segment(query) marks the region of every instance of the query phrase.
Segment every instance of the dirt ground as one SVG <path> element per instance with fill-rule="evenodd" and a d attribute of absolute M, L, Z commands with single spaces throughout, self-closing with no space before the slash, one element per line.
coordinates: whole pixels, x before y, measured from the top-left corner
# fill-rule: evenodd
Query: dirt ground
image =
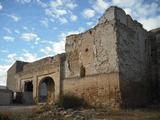
<path fill-rule="evenodd" d="M 35 105 L 27 106 L 28 105 L 24 106 L 20 105 L 15 105 L 13 106 L 0 106 L 0 113 L 9 112 L 15 112 L 13 111 L 19 112 L 23 112 L 27 111 L 28 112 L 33 110 L 39 107 Z"/>
<path fill-rule="evenodd" d="M 0 120 L 160 120 L 160 110 L 158 109 L 148 109 L 124 110 L 115 111 L 106 109 L 92 109 L 94 108 L 88 109 L 82 109 L 84 108 L 74 110 L 72 109 L 67 109 L 52 107 L 31 106 L 30 106 L 0 106 Z"/>

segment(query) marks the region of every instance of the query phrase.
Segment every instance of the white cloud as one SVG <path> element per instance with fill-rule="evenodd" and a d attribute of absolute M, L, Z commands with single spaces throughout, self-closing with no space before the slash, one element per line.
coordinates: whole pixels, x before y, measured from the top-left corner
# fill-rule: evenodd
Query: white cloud
<path fill-rule="evenodd" d="M 48 5 L 40 0 L 37 0 L 37 2 L 42 8 L 46 8 L 47 6 Z"/>
<path fill-rule="evenodd" d="M 48 28 L 48 24 L 49 20 L 46 18 L 42 18 L 44 19 L 40 20 L 40 22 L 44 27 Z"/>
<path fill-rule="evenodd" d="M 3 28 L 7 33 L 11 34 L 12 32 L 10 29 L 10 28 L 5 27 Z"/>
<path fill-rule="evenodd" d="M 0 49 L 0 52 L 4 53 L 8 53 L 10 52 L 6 49 L 2 49 L 1 51 Z"/>
<path fill-rule="evenodd" d="M 61 33 L 59 36 L 58 40 L 56 42 L 48 41 L 44 41 L 42 42 L 49 45 L 47 46 L 46 44 L 46 47 L 41 49 L 40 51 L 46 55 L 44 56 L 49 56 L 62 53 L 65 52 L 65 42 L 66 36 L 73 34 L 77 34 L 83 32 L 84 32 L 85 29 L 83 28 L 79 28 L 79 29 L 74 31 L 70 31 L 66 33 Z"/>
<path fill-rule="evenodd" d="M 154 2 L 149 3 L 145 2 L 142 1 L 144 0 L 112 0 L 113 2 L 113 4 L 118 5 L 118 6 L 123 8 L 127 14 L 130 14 L 133 19 L 135 19 L 141 23 L 142 23 L 144 28 L 148 30 L 149 30 L 159 27 L 160 25 L 159 26 L 160 17 L 158 13 L 160 12 L 160 7 L 158 3 L 159 2 L 152 1 Z"/>
<path fill-rule="evenodd" d="M 17 57 L 17 54 L 15 53 L 10 53 L 12 54 L 8 54 L 7 59 L 8 57 L 9 62 L 14 63 L 12 62 L 16 61 Z"/>
<path fill-rule="evenodd" d="M 12 64 L 17 60 L 28 62 L 32 62 L 38 59 L 36 54 L 34 54 L 26 50 L 23 50 L 23 52 L 21 54 L 11 53 L 7 55 L 8 61 L 6 61 Z"/>
<path fill-rule="evenodd" d="M 59 20 L 61 24 L 65 24 L 69 22 L 68 21 L 66 18 L 62 17 L 63 18 L 59 18 Z"/>
<path fill-rule="evenodd" d="M 46 46 L 46 47 L 41 49 L 40 51 L 46 55 L 44 56 L 51 56 L 57 54 L 64 53 L 65 51 L 65 41 L 66 40 L 62 39 L 60 40 L 59 40 L 55 42 L 54 41 L 51 45 L 50 43 L 50 46 Z"/>
<path fill-rule="evenodd" d="M 0 65 L 0 85 L 6 85 L 7 74 L 7 70 L 8 70 L 10 66 L 8 65 Z"/>
<path fill-rule="evenodd" d="M 53 51 L 57 54 L 65 52 L 65 41 L 64 40 L 60 40 L 60 41 L 54 43 L 53 46 Z"/>
<path fill-rule="evenodd" d="M 48 41 L 44 42 L 48 44 L 48 46 L 45 46 L 47 47 L 41 49 L 40 51 L 43 53 L 44 53 L 45 56 L 51 56 L 57 54 L 59 54 L 65 52 L 65 36 L 63 36 L 62 33 L 59 37 L 59 40 L 55 41 L 57 42 Z"/>
<path fill-rule="evenodd" d="M 16 2 L 23 3 L 21 4 L 29 3 L 33 0 L 16 0 Z"/>
<path fill-rule="evenodd" d="M 47 47 L 41 49 L 40 51 L 46 55 L 44 56 L 49 56 L 53 55 L 53 49 L 51 47 L 47 46 Z M 52 44 L 53 44 L 53 43 L 52 42 Z"/>
<path fill-rule="evenodd" d="M 143 24 L 144 28 L 146 28 L 148 30 L 153 29 L 158 27 L 160 25 L 156 22 L 160 19 L 159 18 L 158 16 L 160 12 L 160 7 L 159 2 L 158 0 L 147 2 L 143 0 L 113 0 L 109 1 L 105 0 L 90 0 L 91 8 L 95 10 L 95 12 L 99 13 L 100 16 L 108 7 L 112 5 L 113 6 L 117 6 L 123 9 L 126 13 L 127 14 L 131 15 L 132 18 L 135 19 Z"/>
<path fill-rule="evenodd" d="M 27 28 L 29 27 L 24 26 L 22 28 L 26 31 L 30 30 Z"/>
<path fill-rule="evenodd" d="M 13 31 L 18 34 L 20 33 L 20 31 L 16 29 Z"/>
<path fill-rule="evenodd" d="M 136 5 L 135 6 L 135 11 L 138 16 L 136 17 L 147 17 L 145 18 L 152 16 L 156 16 L 157 13 L 160 12 L 160 5 L 157 4 L 159 3 L 153 3 L 155 2 L 148 4 L 145 3 L 145 4 L 140 3 Z"/>
<path fill-rule="evenodd" d="M 87 22 L 86 24 L 89 26 L 93 25 L 95 23 L 91 22 Z"/>
<path fill-rule="evenodd" d="M 129 6 L 127 7 L 135 5 L 137 3 L 141 2 L 143 0 L 112 0 L 113 4 L 123 6 Z"/>
<path fill-rule="evenodd" d="M 19 60 L 28 62 L 32 62 L 37 60 L 38 59 L 36 54 L 30 53 L 29 51 L 25 50 L 24 51 L 24 52 L 21 57 L 18 58 Z"/>
<path fill-rule="evenodd" d="M 3 8 L 2 4 L 0 2 L 0 10 L 4 9 Z"/>
<path fill-rule="evenodd" d="M 30 53 L 29 51 L 25 50 L 23 50 L 23 53 L 19 55 L 18 55 L 15 53 L 11 53 L 7 55 L 8 61 L 6 61 L 10 63 L 8 64 L 12 64 L 17 60 L 19 60 L 28 62 L 32 62 L 38 59 L 36 54 Z M 6 85 L 7 70 L 10 68 L 10 65 L 1 65 L 0 63 L 0 85 Z"/>
<path fill-rule="evenodd" d="M 13 21 L 18 22 L 21 18 L 18 16 L 14 14 L 4 14 L 7 16 L 13 20 Z"/>
<path fill-rule="evenodd" d="M 145 19 L 147 18 L 143 18 L 139 19 L 139 22 L 142 23 L 144 28 L 148 30 L 154 29 L 160 27 L 160 16 L 156 16 L 158 17 L 150 18 Z"/>
<path fill-rule="evenodd" d="M 76 20 L 77 22 L 77 16 L 75 15 L 71 15 L 70 17 L 71 21 L 75 22 Z"/>
<path fill-rule="evenodd" d="M 25 41 L 30 42 L 31 41 L 35 41 L 36 43 L 34 44 L 38 44 L 37 43 L 40 39 L 38 35 L 34 33 L 30 32 L 31 33 L 24 33 L 19 37 Z"/>
<path fill-rule="evenodd" d="M 52 8 L 58 7 L 62 5 L 63 5 L 63 4 L 62 0 L 55 0 L 50 2 L 50 6 L 54 7 Z"/>
<path fill-rule="evenodd" d="M 54 0 L 56 1 L 51 1 L 49 5 L 49 7 L 50 8 L 46 9 L 46 13 L 51 16 L 55 18 L 58 18 L 67 14 L 67 11 L 63 8 L 58 8 L 63 5 L 63 4 L 62 0 Z"/>
<path fill-rule="evenodd" d="M 99 13 L 103 13 L 110 5 L 110 3 L 103 0 L 96 0 L 93 4 L 93 6 L 92 6 L 94 10 L 98 12 Z"/>
<path fill-rule="evenodd" d="M 85 8 L 82 14 L 85 18 L 91 18 L 95 16 L 95 11 L 92 9 L 87 8 L 86 10 Z"/>
<path fill-rule="evenodd" d="M 127 13 L 125 14 L 131 15 L 132 14 L 132 10 L 130 8 L 126 8 L 123 10 Z"/>
<path fill-rule="evenodd" d="M 8 42 L 12 42 L 16 39 L 14 37 L 10 36 L 4 36 L 3 39 Z"/>
<path fill-rule="evenodd" d="M 66 8 L 67 7 L 72 10 L 77 7 L 77 4 L 73 2 L 69 2 L 66 4 Z"/>
<path fill-rule="evenodd" d="M 57 17 L 62 16 L 67 14 L 67 11 L 63 9 L 56 9 L 53 11 L 51 12 L 55 12 L 57 16 Z"/>
<path fill-rule="evenodd" d="M 45 14 L 51 18 L 52 18 L 54 22 L 54 20 L 58 21 L 57 20 L 61 23 L 63 24 L 68 23 L 68 19 L 71 19 L 69 16 L 73 15 L 73 12 L 72 11 L 77 7 L 77 3 L 76 5 L 75 0 L 53 0 L 55 1 L 50 1 L 47 5 L 47 7 L 45 9 Z M 74 20 L 76 19 L 75 17 L 71 20 L 75 19 Z"/>

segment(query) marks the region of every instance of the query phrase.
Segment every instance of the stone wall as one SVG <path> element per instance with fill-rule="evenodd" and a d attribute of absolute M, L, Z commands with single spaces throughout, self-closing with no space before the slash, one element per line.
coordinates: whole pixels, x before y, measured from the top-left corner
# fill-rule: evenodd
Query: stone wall
<path fill-rule="evenodd" d="M 149 34 L 149 38 L 151 45 L 151 59 L 150 63 L 151 65 L 150 70 L 151 74 L 151 78 L 149 82 L 150 82 L 150 91 L 151 101 L 155 103 L 157 103 L 160 99 L 160 92 L 159 94 L 160 88 L 160 73 L 159 75 L 160 71 L 160 56 L 159 58 L 160 54 L 160 27 L 159 29 L 155 29 L 148 32 Z"/>
<path fill-rule="evenodd" d="M 78 77 L 72 78 L 64 79 L 64 84 L 63 88 L 64 94 L 72 94 L 77 96 L 77 95 L 83 98 L 90 104 L 96 106 L 106 107 L 107 106 L 115 108 L 119 107 L 119 106 L 121 102 L 120 94 L 119 81 L 119 74 L 117 73 L 111 73 L 107 74 L 99 74 L 95 75 L 87 76 L 83 78 L 76 78 Z"/>
<path fill-rule="evenodd" d="M 60 74 L 61 56 L 59 55 L 55 55 L 57 56 L 44 58 L 43 59 L 30 63 L 24 66 L 23 71 L 19 73 L 16 74 L 15 77 L 17 81 L 17 91 L 20 92 L 24 92 L 24 95 L 25 97 L 27 95 L 24 91 L 24 86 L 25 82 L 32 81 L 33 85 L 33 98 L 34 102 L 36 102 L 38 101 L 39 91 L 39 86 L 41 82 L 44 78 L 50 77 L 52 78 L 55 85 L 55 91 L 51 91 L 51 92 L 55 92 L 55 98 L 58 99 L 60 92 Z M 28 104 L 28 99 L 26 99 L 26 100 Z"/>
<path fill-rule="evenodd" d="M 122 106 L 137 106 L 146 104 L 147 100 L 148 100 L 147 95 L 149 73 L 148 68 L 149 70 L 149 48 L 150 48 L 148 39 L 147 38 L 147 31 L 143 28 L 141 24 L 134 20 L 121 9 L 117 7 L 111 7 L 106 10 L 103 16 L 99 19 L 99 23 L 93 28 L 81 34 L 68 36 L 66 40 L 66 50 L 67 56 L 66 63 L 65 68 L 66 66 L 66 71 L 65 78 L 76 78 L 80 77 L 81 70 L 81 66 L 85 67 L 86 76 L 93 76 L 92 81 L 95 75 L 98 74 L 108 73 L 109 74 L 113 72 L 119 74 L 118 78 L 120 83 L 119 86 L 121 94 Z M 105 82 L 109 79 L 97 79 L 101 82 Z M 104 96 L 107 93 L 103 92 Z M 85 81 L 87 79 L 84 76 Z M 75 79 L 75 85 L 77 82 Z M 64 86 L 66 84 L 64 80 Z M 108 89 L 108 86 L 105 87 Z"/>
<path fill-rule="evenodd" d="M 15 74 L 19 72 L 22 72 L 23 70 L 23 66 L 29 63 L 25 62 L 19 61 L 16 61 L 7 72 L 7 87 L 9 90 L 16 91 L 18 86 L 17 85 L 17 79 L 15 78 Z"/>
<path fill-rule="evenodd" d="M 30 105 L 35 103 L 33 100 L 33 93 L 31 92 L 23 92 L 22 100 L 23 104 Z"/>
<path fill-rule="evenodd" d="M 119 70 L 118 61 L 117 48 L 116 23 L 115 19 L 109 20 L 111 19 L 105 19 L 105 21 L 101 22 L 100 22 L 93 28 L 81 34 L 68 36 L 66 39 L 66 43 L 65 47 L 66 51 L 65 72 L 65 78 L 63 81 L 63 92 L 77 95 L 83 98 L 90 104 L 97 106 L 108 106 L 116 108 L 116 107 L 120 106 L 121 102 L 119 83 Z M 83 76 L 82 77 L 81 72 L 85 72 Z"/>
<path fill-rule="evenodd" d="M 0 105 L 10 105 L 12 101 L 12 92 L 10 90 L 4 89 L 0 89 Z"/>
<path fill-rule="evenodd" d="M 125 15 L 125 13 L 122 9 L 121 11 L 117 11 L 117 15 L 115 16 L 117 19 L 116 27 L 117 29 L 117 45 L 118 61 L 120 76 L 120 85 L 123 104 L 123 106 L 138 106 L 145 105 L 148 101 L 148 97 L 147 93 L 149 76 L 146 74 L 148 74 L 149 64 L 149 43 L 147 37 L 147 31 L 143 28 L 141 24 L 136 21 L 132 20 L 132 19 L 129 15 Z"/>
<path fill-rule="evenodd" d="M 65 66 L 65 77 L 68 78 L 72 77 L 76 77 L 80 76 L 80 68 L 83 66 L 85 69 L 85 74 L 88 75 L 92 75 L 102 73 L 118 72 L 117 58 L 116 45 L 116 38 L 115 21 L 107 21 L 107 20 L 103 23 L 99 24 L 93 28 L 85 32 L 86 33 L 80 33 L 82 34 L 68 36 L 66 39 L 66 47 L 65 45 L 67 56 Z"/>

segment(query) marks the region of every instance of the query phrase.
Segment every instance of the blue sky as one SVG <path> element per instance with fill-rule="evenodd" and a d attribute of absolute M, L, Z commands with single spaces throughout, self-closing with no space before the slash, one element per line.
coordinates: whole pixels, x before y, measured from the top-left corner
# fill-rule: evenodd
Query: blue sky
<path fill-rule="evenodd" d="M 124 9 L 126 13 L 131 15 L 133 19 L 135 19 L 142 23 L 145 29 L 150 30 L 155 28 L 160 27 L 160 0 L 85 0 L 25 0 L 0 0 L 0 57 L 0 85 L 6 85 L 6 72 L 9 67 L 16 61 L 14 60 L 19 60 L 31 62 L 46 56 L 52 56 L 56 54 L 64 52 L 65 37 L 70 34 L 79 33 L 84 31 L 94 26 L 98 21 L 98 19 L 109 6 L 114 5 L 118 6 Z"/>

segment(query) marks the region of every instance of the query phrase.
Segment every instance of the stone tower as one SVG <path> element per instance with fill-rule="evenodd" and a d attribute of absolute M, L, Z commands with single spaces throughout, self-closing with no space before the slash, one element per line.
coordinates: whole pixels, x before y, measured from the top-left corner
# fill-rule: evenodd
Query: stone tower
<path fill-rule="evenodd" d="M 93 28 L 81 34 L 68 36 L 66 40 L 66 49 L 67 57 L 65 67 L 66 72 L 65 77 L 69 79 L 74 79 L 79 77 L 84 80 L 75 80 L 76 84 L 84 84 L 80 87 L 84 89 L 78 90 L 80 85 L 75 85 L 79 95 L 82 93 L 84 97 L 88 100 L 95 102 L 100 103 L 115 105 L 117 104 L 125 106 L 135 106 L 144 105 L 147 101 L 147 76 L 149 61 L 148 63 L 148 58 L 149 50 L 148 52 L 149 45 L 147 41 L 147 31 L 143 28 L 141 24 L 134 20 L 121 9 L 117 7 L 112 6 L 106 10 L 103 16 L 99 20 L 98 24 Z M 81 66 L 85 71 L 85 76 L 81 77 Z M 67 86 L 68 80 L 64 81 L 65 86 Z M 98 91 L 96 92 L 92 91 Z"/>

